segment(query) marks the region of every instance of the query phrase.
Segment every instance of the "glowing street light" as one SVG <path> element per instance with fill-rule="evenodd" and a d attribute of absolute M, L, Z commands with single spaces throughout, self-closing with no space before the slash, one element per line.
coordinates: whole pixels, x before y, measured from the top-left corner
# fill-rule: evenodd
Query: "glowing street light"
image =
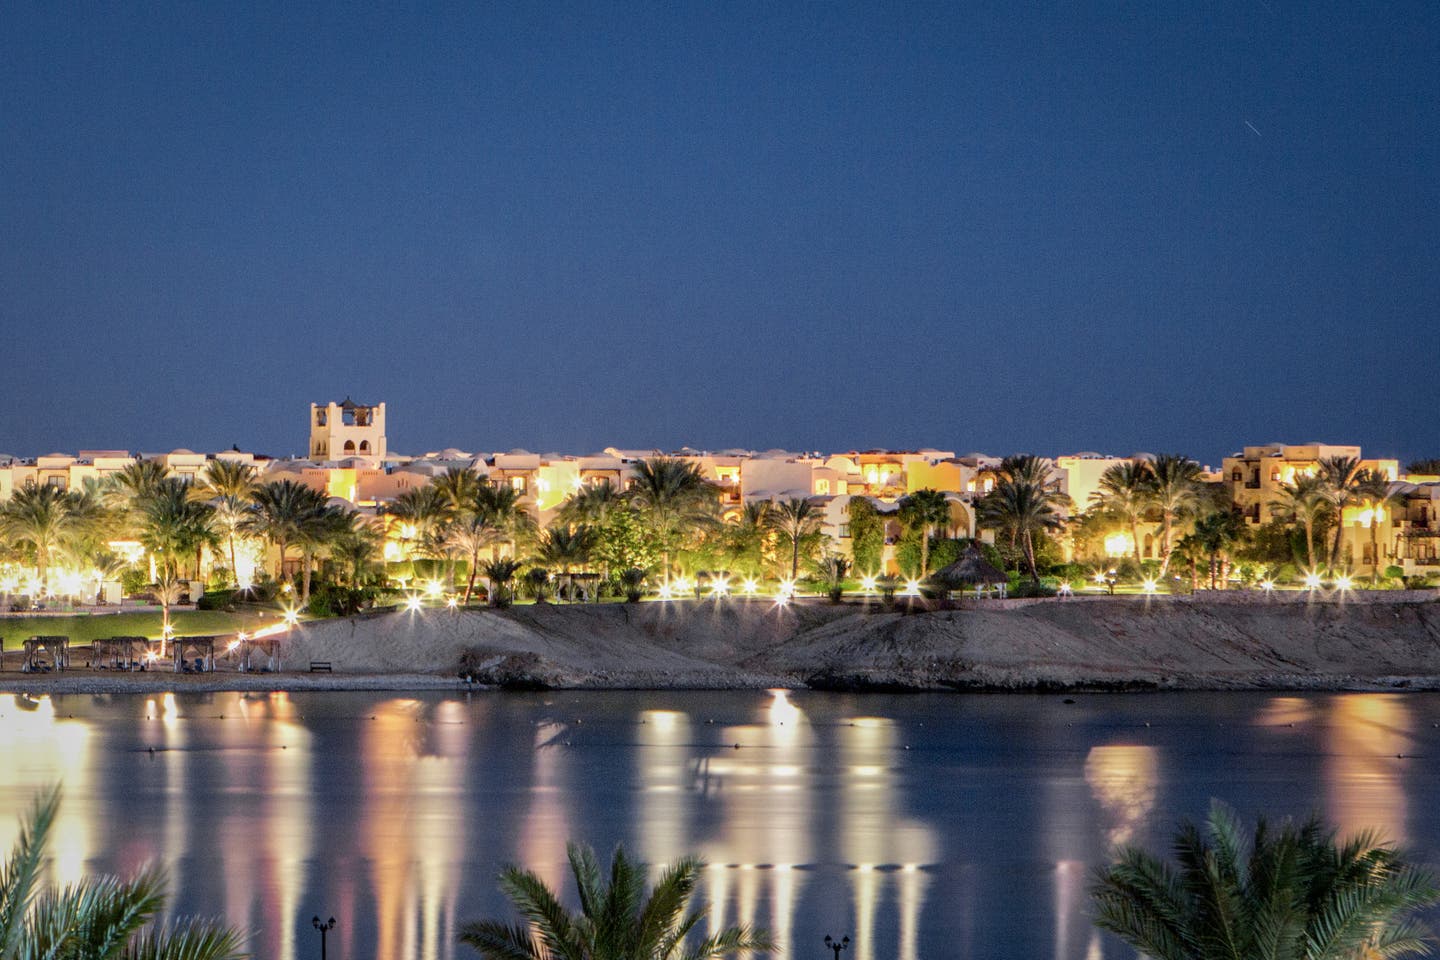
<path fill-rule="evenodd" d="M 1342 575 L 1336 579 L 1336 587 L 1342 591 L 1349 591 L 1353 585 L 1353 579 L 1348 575 Z"/>
<path fill-rule="evenodd" d="M 673 589 L 670 583 L 666 582 L 661 584 L 657 592 L 658 598 L 663 601 L 667 601 L 672 599 L 674 594 Z"/>
<path fill-rule="evenodd" d="M 1320 588 L 1322 583 L 1321 575 L 1312 572 L 1307 574 L 1304 578 L 1304 584 L 1307 589 L 1312 591 Z"/>
<path fill-rule="evenodd" d="M 425 586 L 425 591 L 426 595 L 433 598 L 437 598 L 441 595 L 443 588 L 439 580 L 428 580 Z"/>
<path fill-rule="evenodd" d="M 914 579 L 907 579 L 904 588 L 898 595 L 908 598 L 917 598 L 921 596 L 920 584 L 918 580 Z"/>
<path fill-rule="evenodd" d="M 710 586 L 710 594 L 712 597 L 719 598 L 726 596 L 730 593 L 730 586 L 727 578 L 720 577 L 712 580 Z"/>
<path fill-rule="evenodd" d="M 1261 581 L 1260 586 L 1264 592 L 1269 593 L 1273 592 L 1275 588 L 1275 584 L 1273 580 L 1266 579 L 1266 580 Z"/>
<path fill-rule="evenodd" d="M 1145 579 L 1142 584 L 1142 590 L 1147 595 L 1154 595 L 1157 591 L 1158 588 L 1157 583 L 1154 579 Z"/>
<path fill-rule="evenodd" d="M 283 614 L 283 621 L 286 627 L 293 627 L 297 625 L 299 621 L 299 614 L 297 609 L 293 608 L 287 608 Z"/>
<path fill-rule="evenodd" d="M 417 612 L 421 610 L 422 604 L 421 597 L 417 594 L 412 594 L 406 599 L 405 608 L 408 612 Z"/>
<path fill-rule="evenodd" d="M 746 596 L 753 596 L 758 592 L 759 586 L 758 581 L 753 578 L 746 578 L 741 585 L 741 592 Z"/>

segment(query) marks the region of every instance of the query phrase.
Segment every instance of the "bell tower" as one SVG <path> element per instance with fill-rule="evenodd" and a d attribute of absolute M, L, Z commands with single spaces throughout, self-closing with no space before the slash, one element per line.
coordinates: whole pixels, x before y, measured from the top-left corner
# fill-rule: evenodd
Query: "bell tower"
<path fill-rule="evenodd" d="M 310 405 L 310 438 L 308 457 L 314 460 L 341 460 L 352 457 L 381 459 L 387 454 L 385 430 L 385 404 L 368 405 L 356 403 L 348 397 L 343 402 Z"/>

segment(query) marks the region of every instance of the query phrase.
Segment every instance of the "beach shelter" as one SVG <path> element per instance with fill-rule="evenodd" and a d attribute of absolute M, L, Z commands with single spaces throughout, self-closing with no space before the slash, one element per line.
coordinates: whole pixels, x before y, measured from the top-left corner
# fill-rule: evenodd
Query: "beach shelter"
<path fill-rule="evenodd" d="M 1004 598 L 1008 585 L 1008 578 L 1006 574 L 987 560 L 976 542 L 972 541 L 959 559 L 932 574 L 932 580 L 948 589 L 961 589 L 972 586 L 979 592 L 990 585 L 998 586 L 1000 596 Z"/>

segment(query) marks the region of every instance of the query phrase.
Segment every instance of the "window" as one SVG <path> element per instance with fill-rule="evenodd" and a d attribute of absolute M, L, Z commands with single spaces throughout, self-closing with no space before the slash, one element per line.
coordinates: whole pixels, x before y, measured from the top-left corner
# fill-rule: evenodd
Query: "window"
<path fill-rule="evenodd" d="M 346 440 L 343 447 L 343 453 L 352 454 L 356 451 L 355 443 L 351 440 Z"/>
<path fill-rule="evenodd" d="M 837 482 L 837 493 L 840 495 L 848 495 L 849 491 L 849 481 L 841 480 Z"/>
<path fill-rule="evenodd" d="M 510 483 L 513 490 L 517 493 L 522 495 L 526 492 L 527 486 L 526 478 L 523 476 L 510 477 Z"/>
<path fill-rule="evenodd" d="M 817 495 L 828 495 L 830 492 L 830 481 L 827 479 L 818 479 L 815 484 L 815 491 Z"/>
<path fill-rule="evenodd" d="M 848 523 L 839 525 L 839 537 L 843 539 L 851 537 L 850 529 L 850 525 Z"/>
<path fill-rule="evenodd" d="M 371 448 L 368 440 L 362 440 L 359 446 L 359 451 L 362 453 L 369 453 Z"/>

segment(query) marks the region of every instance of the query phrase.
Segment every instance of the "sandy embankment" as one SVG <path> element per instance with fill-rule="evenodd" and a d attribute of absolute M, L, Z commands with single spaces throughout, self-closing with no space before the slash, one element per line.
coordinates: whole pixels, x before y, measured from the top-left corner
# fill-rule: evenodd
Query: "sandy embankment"
<path fill-rule="evenodd" d="M 286 639 L 282 674 L 179 676 L 172 673 L 117 675 L 80 670 L 34 678 L 10 674 L 0 684 L 15 689 L 84 690 L 197 689 L 390 689 L 455 688 L 462 657 L 484 682 L 574 688 L 751 688 L 777 686 L 896 689 L 1013 689 L 1083 687 L 1214 689 L 1440 688 L 1440 604 L 1434 595 L 1381 594 L 1343 601 L 1307 601 L 1300 594 L 1264 599 L 1251 595 L 1143 599 L 1134 597 L 967 603 L 953 610 L 911 614 L 807 602 L 780 608 L 767 601 L 525 606 L 503 611 L 397 613 L 303 624 Z M 329 661 L 335 674 L 309 674 L 310 661 Z"/>

